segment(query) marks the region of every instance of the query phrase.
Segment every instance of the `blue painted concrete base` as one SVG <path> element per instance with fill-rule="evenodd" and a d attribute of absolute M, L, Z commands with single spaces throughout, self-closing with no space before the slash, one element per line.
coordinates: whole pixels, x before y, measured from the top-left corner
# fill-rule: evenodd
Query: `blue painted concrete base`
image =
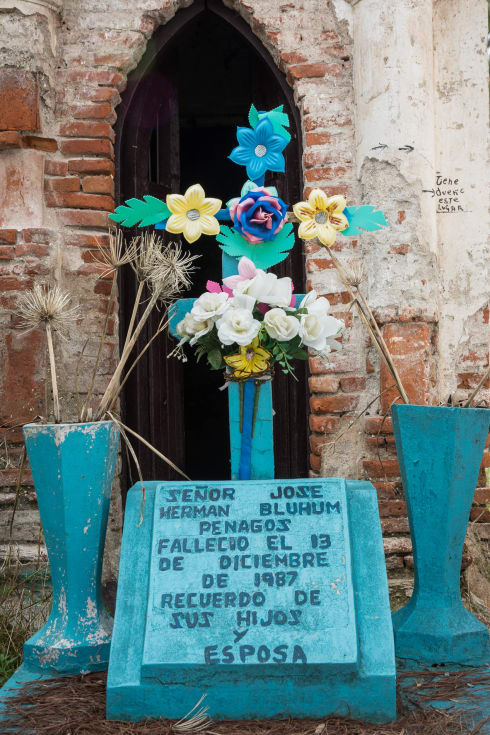
<path fill-rule="evenodd" d="M 399 404 L 392 406 L 393 426 L 409 520 L 414 554 L 414 592 L 408 604 L 393 615 L 396 656 L 433 665 L 444 663 L 478 666 L 490 661 L 490 649 L 488 629 L 462 605 L 460 590 L 460 575 L 462 551 L 475 488 L 489 427 L 490 413 L 489 409 Z"/>
<path fill-rule="evenodd" d="M 395 636 L 397 657 L 419 661 L 452 664 L 460 664 L 466 666 L 479 666 L 490 662 L 489 632 L 486 626 L 482 623 L 459 602 L 452 607 L 444 610 L 438 609 L 436 615 L 433 607 L 424 608 L 420 603 L 416 606 L 409 603 L 404 607 L 392 614 Z"/>
<path fill-rule="evenodd" d="M 142 667 L 144 656 L 153 654 L 145 644 L 149 620 L 157 603 L 154 598 L 149 603 L 150 559 L 158 534 L 154 538 L 155 501 L 160 483 L 145 483 L 146 499 L 143 524 L 138 526 L 140 510 L 140 488 L 137 484 L 129 493 L 126 508 L 115 622 L 107 687 L 107 719 L 134 721 L 160 717 L 181 718 L 205 694 L 210 714 L 215 720 L 299 717 L 323 717 L 333 713 L 373 722 L 384 722 L 396 719 L 395 663 L 386 574 L 376 492 L 369 482 L 324 481 L 345 486 L 350 544 L 350 569 L 355 617 L 354 630 L 358 655 L 353 662 L 331 664 L 231 665 L 178 665 L 164 660 L 156 667 Z M 322 631 L 321 625 L 318 629 L 319 646 L 331 631 Z M 319 482 L 307 480 L 288 480 L 289 484 Z M 235 489 L 252 483 L 233 482 Z M 337 640 L 342 641 L 341 619 Z M 296 638 L 297 643 L 303 642 L 300 630 Z M 267 500 L 267 487 L 264 481 L 264 496 Z M 155 642 L 161 646 L 165 639 Z"/>

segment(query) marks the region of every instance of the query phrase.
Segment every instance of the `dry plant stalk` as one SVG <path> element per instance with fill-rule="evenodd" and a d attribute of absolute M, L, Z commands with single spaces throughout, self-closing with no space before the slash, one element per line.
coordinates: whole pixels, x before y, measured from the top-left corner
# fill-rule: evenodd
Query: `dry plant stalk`
<path fill-rule="evenodd" d="M 486 381 L 490 375 L 490 364 L 476 387 L 470 396 L 464 404 L 464 407 L 470 407 L 476 396 L 483 386 Z"/>
<path fill-rule="evenodd" d="M 112 274 L 111 289 L 102 332 L 100 337 L 97 355 L 93 368 L 91 380 L 87 396 L 80 413 L 80 421 L 84 421 L 87 417 L 92 397 L 97 373 L 107 332 L 107 327 L 114 303 L 116 297 L 118 268 L 126 264 L 131 263 L 136 256 L 137 247 L 136 238 L 133 239 L 128 248 L 124 247 L 125 243 L 122 230 L 109 230 L 109 243 L 108 248 L 103 248 L 101 244 L 97 239 L 97 255 L 94 260 L 105 267 L 104 271 L 100 274 L 100 278 Z"/>
<path fill-rule="evenodd" d="M 165 245 L 162 239 L 153 233 L 140 236 L 135 256 L 131 262 L 140 282 L 130 321 L 130 325 L 120 359 L 96 411 L 96 419 L 100 419 L 116 402 L 121 390 L 120 379 L 137 340 L 150 315 L 157 304 L 162 304 L 165 310 L 182 290 L 191 288 L 191 275 L 195 268 L 194 261 L 200 256 L 183 253 L 179 244 L 173 243 Z M 143 313 L 138 321 L 137 315 L 144 286 L 151 294 Z M 136 247 L 134 239 L 132 245 Z"/>
<path fill-rule="evenodd" d="M 80 314 L 78 308 L 70 306 L 70 298 L 69 294 L 62 292 L 59 287 L 42 283 L 35 284 L 32 290 L 20 295 L 16 313 L 22 318 L 22 326 L 26 333 L 39 328 L 44 328 L 46 332 L 53 395 L 55 423 L 60 423 L 61 417 L 57 380 L 56 363 L 53 342 L 53 332 L 57 332 L 60 336 L 65 337 L 71 325 L 75 323 Z"/>

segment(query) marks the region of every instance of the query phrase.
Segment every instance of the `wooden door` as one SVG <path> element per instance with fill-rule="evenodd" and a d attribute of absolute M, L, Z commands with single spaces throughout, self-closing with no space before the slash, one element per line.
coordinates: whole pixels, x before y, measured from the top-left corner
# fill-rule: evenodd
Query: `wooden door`
<path fill-rule="evenodd" d="M 252 101 L 264 110 L 282 103 L 290 116 L 292 139 L 286 150 L 287 175 L 276 175 L 273 182 L 283 199 L 291 204 L 301 198 L 301 145 L 299 119 L 289 87 L 268 54 L 243 20 L 216 0 L 201 1 L 180 12 L 155 34 L 139 67 L 130 75 L 119 113 L 116 142 L 117 203 L 149 193 L 162 199 L 170 192 L 178 192 L 199 180 L 208 194 L 225 200 L 238 193 L 246 173 L 226 159 L 234 144 L 236 124 L 247 125 L 248 107 Z M 200 364 L 196 368 L 191 355 L 187 365 L 166 357 L 176 343 L 162 334 L 152 345 L 126 384 L 121 405 L 123 419 L 195 479 L 227 479 L 229 475 L 229 454 L 226 393 L 218 390 L 223 378 Z M 307 408 L 306 365 L 297 365 L 298 383 L 278 372 L 273 382 L 276 477 L 301 477 L 307 474 Z M 208 277 L 220 277 L 220 251 L 212 238 L 202 238 L 193 246 L 183 245 L 202 254 L 194 295 L 200 294 Z M 140 443 L 135 447 L 145 479 L 169 479 L 179 477 Z M 288 260 L 272 269 L 279 275 L 292 275 L 296 292 L 304 291 L 304 258 L 299 241 Z M 133 272 L 127 267 L 120 277 L 120 319 L 122 335 L 128 322 L 136 284 Z M 127 489 L 137 478 L 126 460 L 122 485 Z M 201 79 L 217 81 L 195 87 L 191 72 L 198 65 Z M 142 339 L 149 337 L 159 321 L 157 314 Z M 238 74 L 244 81 L 240 90 L 233 87 Z"/>

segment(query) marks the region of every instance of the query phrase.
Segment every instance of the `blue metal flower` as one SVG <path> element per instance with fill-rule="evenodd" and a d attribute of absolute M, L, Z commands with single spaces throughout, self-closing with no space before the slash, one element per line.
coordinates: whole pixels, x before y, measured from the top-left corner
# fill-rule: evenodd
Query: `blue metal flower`
<path fill-rule="evenodd" d="M 235 163 L 246 166 L 247 174 L 249 179 L 256 182 L 262 178 L 267 170 L 278 172 L 285 172 L 285 161 L 282 152 L 288 143 L 284 137 L 274 133 L 273 124 L 265 117 L 257 125 L 254 129 L 243 127 L 237 127 L 237 138 L 239 145 L 235 147 L 229 157 Z"/>

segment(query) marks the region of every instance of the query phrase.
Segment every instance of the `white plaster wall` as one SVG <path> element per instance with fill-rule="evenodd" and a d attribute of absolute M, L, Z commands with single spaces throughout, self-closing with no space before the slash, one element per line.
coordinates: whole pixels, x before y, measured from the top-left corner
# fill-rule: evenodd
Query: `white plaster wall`
<path fill-rule="evenodd" d="M 463 347 L 471 349 L 465 327 L 470 317 L 487 304 L 490 297 L 488 185 L 489 178 L 488 155 L 488 63 L 486 47 L 487 17 L 487 0 L 434 0 L 434 55 L 436 170 L 444 178 L 459 179 L 458 184 L 451 186 L 442 184 L 441 188 L 461 191 L 458 204 L 465 210 L 437 215 L 437 230 L 438 266 L 440 286 L 439 359 L 439 391 L 442 401 L 456 390 L 455 362 Z M 481 340 L 490 345 L 490 330 L 487 324 Z M 436 209 L 437 197 L 428 199 Z"/>

